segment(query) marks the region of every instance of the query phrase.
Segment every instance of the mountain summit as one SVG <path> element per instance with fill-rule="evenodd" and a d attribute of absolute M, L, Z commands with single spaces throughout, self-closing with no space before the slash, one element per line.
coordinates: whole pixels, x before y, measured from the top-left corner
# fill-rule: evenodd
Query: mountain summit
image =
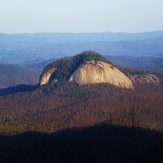
<path fill-rule="evenodd" d="M 61 82 L 65 81 L 74 82 L 80 84 L 102 83 L 109 83 L 116 86 L 123 88 L 131 89 L 135 89 L 133 87 L 132 81 L 109 61 L 98 53 L 91 51 L 87 51 L 73 57 L 63 58 L 51 63 L 45 67 L 40 77 L 40 85 L 42 85 L 46 84 L 50 82 Z"/>

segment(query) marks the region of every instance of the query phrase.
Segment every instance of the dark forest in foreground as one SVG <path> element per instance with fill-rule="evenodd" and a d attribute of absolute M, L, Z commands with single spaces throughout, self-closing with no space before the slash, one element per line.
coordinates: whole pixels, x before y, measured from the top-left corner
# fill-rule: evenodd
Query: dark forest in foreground
<path fill-rule="evenodd" d="M 18 162 L 23 163 L 32 162 L 36 163 L 45 162 L 58 162 L 62 163 L 69 162 L 92 162 L 96 163 L 107 162 L 133 162 L 131 163 L 142 162 L 144 163 L 149 162 L 156 162 L 161 163 L 163 160 L 163 153 L 162 149 L 163 143 L 163 134 L 157 132 L 152 130 L 148 130 L 137 127 L 131 127 L 131 128 L 123 126 L 113 125 L 110 122 L 106 121 L 104 123 L 100 123 L 90 127 L 80 128 L 73 128 L 60 131 L 51 134 L 39 132 L 27 132 L 19 135 L 7 137 L 8 136 L 0 136 L 0 157 L 1 163 L 12 162 Z"/>

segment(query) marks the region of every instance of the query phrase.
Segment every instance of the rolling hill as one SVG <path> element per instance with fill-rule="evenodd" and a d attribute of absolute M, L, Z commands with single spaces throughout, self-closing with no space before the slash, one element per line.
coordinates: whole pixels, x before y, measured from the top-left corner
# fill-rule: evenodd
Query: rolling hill
<path fill-rule="evenodd" d="M 27 69 L 23 67 L 12 65 L 0 63 L 0 86 L 1 90 L 3 88 L 11 87 L 12 86 L 16 86 L 22 84 L 30 85 L 34 85 L 38 84 L 39 81 L 39 77 L 40 73 L 38 71 Z"/>

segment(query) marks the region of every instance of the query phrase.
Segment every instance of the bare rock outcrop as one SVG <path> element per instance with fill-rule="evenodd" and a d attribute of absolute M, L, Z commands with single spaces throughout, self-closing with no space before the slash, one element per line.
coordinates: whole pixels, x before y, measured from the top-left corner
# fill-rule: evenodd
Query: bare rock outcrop
<path fill-rule="evenodd" d="M 107 63 L 100 61 L 97 62 L 97 63 L 94 61 L 89 61 L 87 64 L 83 65 L 80 67 L 70 76 L 69 81 L 73 81 L 80 84 L 98 83 L 109 83 L 122 88 L 133 89 L 134 89 L 133 85 L 130 79 L 117 68 L 112 66 L 112 64 Z"/>
<path fill-rule="evenodd" d="M 143 75 L 129 75 L 130 80 L 134 83 L 140 83 L 144 84 L 149 83 L 154 83 L 158 85 L 160 85 L 160 80 L 156 75 L 152 74 L 145 74 Z"/>
<path fill-rule="evenodd" d="M 43 85 L 48 83 L 52 74 L 56 69 L 57 68 L 53 68 L 48 71 L 49 72 L 44 73 L 40 80 L 40 85 Z"/>

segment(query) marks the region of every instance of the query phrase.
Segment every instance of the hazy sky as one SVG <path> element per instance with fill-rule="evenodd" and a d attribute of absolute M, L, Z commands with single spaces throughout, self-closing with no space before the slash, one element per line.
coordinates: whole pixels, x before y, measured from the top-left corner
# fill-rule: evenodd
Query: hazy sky
<path fill-rule="evenodd" d="M 0 32 L 5 33 L 25 33 L 48 32 L 69 32 L 74 33 L 87 32 L 104 32 L 108 31 L 113 32 L 140 32 L 158 30 L 163 30 L 163 0 L 0 0 Z"/>

